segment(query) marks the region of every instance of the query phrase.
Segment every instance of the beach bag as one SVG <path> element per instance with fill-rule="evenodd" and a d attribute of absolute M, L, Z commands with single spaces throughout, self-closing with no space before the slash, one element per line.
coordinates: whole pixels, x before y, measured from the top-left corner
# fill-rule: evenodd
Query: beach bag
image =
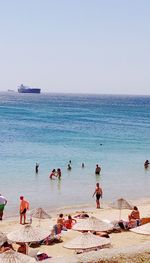
<path fill-rule="evenodd" d="M 52 258 L 50 257 L 45 253 L 40 253 L 42 254 L 38 254 L 37 257 L 38 261 L 40 261 L 44 260 L 48 258 Z"/>

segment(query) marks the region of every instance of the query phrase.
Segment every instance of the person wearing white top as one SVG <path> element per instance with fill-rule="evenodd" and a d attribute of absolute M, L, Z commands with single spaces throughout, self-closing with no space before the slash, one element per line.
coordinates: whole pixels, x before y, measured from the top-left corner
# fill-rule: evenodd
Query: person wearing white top
<path fill-rule="evenodd" d="M 0 220 L 2 220 L 3 214 L 4 209 L 6 204 L 7 204 L 7 199 L 3 196 L 0 194 Z"/>

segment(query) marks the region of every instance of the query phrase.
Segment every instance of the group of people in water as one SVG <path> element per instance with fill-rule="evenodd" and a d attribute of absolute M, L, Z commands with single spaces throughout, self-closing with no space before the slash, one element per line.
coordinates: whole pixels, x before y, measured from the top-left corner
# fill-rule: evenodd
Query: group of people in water
<path fill-rule="evenodd" d="M 56 171 L 56 169 L 53 169 L 49 176 L 50 179 L 53 179 L 54 177 L 58 177 L 58 179 L 61 179 L 61 170 L 59 167 Z"/>
<path fill-rule="evenodd" d="M 59 167 L 57 170 L 53 169 L 49 177 L 52 179 L 54 176 L 59 178 L 60 180 L 61 176 L 61 170 Z M 95 173 L 96 175 L 100 175 L 101 171 L 101 167 L 97 164 L 96 163 Z M 146 169 L 149 167 L 150 163 L 149 159 L 148 161 L 147 159 L 144 163 L 145 170 Z M 69 170 L 67 171 L 72 170 L 71 161 L 70 159 L 67 166 L 67 170 Z M 35 173 L 38 174 L 39 170 L 39 163 L 36 163 L 35 168 Z M 82 169 L 83 167 L 84 169 L 85 165 L 83 162 L 81 165 Z"/>
<path fill-rule="evenodd" d="M 61 170 L 59 167 L 57 170 L 55 169 L 52 170 L 49 176 L 50 179 L 56 178 L 61 179 L 61 174 L 62 176 Z M 95 173 L 96 175 L 100 175 L 101 169 L 101 167 L 97 164 L 95 169 Z M 71 159 L 68 164 L 67 169 L 69 171 L 72 169 L 71 164 Z M 83 169 L 85 167 L 84 163 L 82 163 L 81 166 Z"/>

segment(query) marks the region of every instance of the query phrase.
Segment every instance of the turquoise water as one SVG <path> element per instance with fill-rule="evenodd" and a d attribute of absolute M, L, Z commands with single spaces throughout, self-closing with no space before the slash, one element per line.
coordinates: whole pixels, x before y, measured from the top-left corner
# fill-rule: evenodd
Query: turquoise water
<path fill-rule="evenodd" d="M 150 159 L 150 97 L 138 96 L 116 96 L 88 95 L 39 94 L 20 94 L 15 93 L 0 93 L 0 192 L 8 198 L 7 212 L 17 212 L 19 204 L 19 196 L 23 194 L 30 203 L 31 207 L 42 206 L 48 209 L 53 209 L 58 207 L 85 204 L 93 204 L 95 207 L 95 201 L 92 197 L 96 182 L 100 182 L 104 192 L 104 200 L 112 200 L 121 196 L 128 199 L 144 197 L 150 197 L 149 191 L 150 187 L 150 169 L 145 172 L 143 164 L 146 159 Z M 52 169 L 60 167 L 62 170 L 62 180 L 49 180 L 49 174 Z M 96 163 L 101 164 L 102 170 L 101 175 L 96 177 L 94 173 Z M 67 165 L 70 158 L 72 162 L 72 170 L 68 173 Z M 35 164 L 37 161 L 40 165 L 38 175 L 35 174 Z M 85 168 L 81 168 L 81 162 L 85 162 Z"/>

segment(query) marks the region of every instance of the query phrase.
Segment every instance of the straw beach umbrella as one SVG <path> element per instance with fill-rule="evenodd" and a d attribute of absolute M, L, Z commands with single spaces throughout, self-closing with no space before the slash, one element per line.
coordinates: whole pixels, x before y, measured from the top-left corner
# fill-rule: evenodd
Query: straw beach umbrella
<path fill-rule="evenodd" d="M 48 214 L 47 213 L 44 209 L 40 208 L 35 208 L 37 209 L 34 209 L 30 211 L 30 215 L 35 218 L 42 219 L 48 219 L 49 218 L 50 220 L 51 216 Z"/>
<path fill-rule="evenodd" d="M 82 221 L 76 223 L 72 228 L 73 230 L 84 231 L 107 231 L 113 229 L 113 225 L 109 223 L 107 223 L 95 217 L 90 217 L 87 219 L 81 219 Z"/>
<path fill-rule="evenodd" d="M 128 203 L 125 199 L 121 198 L 119 199 L 118 199 L 110 205 L 112 208 L 119 209 L 120 213 L 119 211 L 119 219 L 121 219 L 121 210 L 123 209 L 127 209 L 132 210 L 133 208 L 133 206 Z"/>
<path fill-rule="evenodd" d="M 96 236 L 93 234 L 89 232 L 88 232 L 80 234 L 78 237 L 77 237 L 71 241 L 63 245 L 65 248 L 72 249 L 82 249 L 82 250 L 86 249 L 90 249 L 99 247 L 110 244 L 110 239 L 108 238 Z"/>
<path fill-rule="evenodd" d="M 21 226 L 17 229 L 8 234 L 7 237 L 10 241 L 15 242 L 29 243 L 30 242 L 37 242 L 42 240 L 49 236 L 50 232 L 48 229 L 44 229 L 39 226 L 36 226 L 36 227 L 29 224 L 27 225 L 23 225 Z"/>
<path fill-rule="evenodd" d="M 4 233 L 0 231 L 0 246 L 1 246 L 7 241 L 7 237 Z"/>
<path fill-rule="evenodd" d="M 32 217 L 39 219 L 39 226 L 40 224 L 41 219 L 49 219 L 52 217 L 42 208 L 38 208 L 34 209 L 29 212 L 31 218 Z"/>
<path fill-rule="evenodd" d="M 150 235 L 150 223 L 146 223 L 148 224 L 145 224 L 141 226 L 131 229 L 129 230 L 131 231 L 138 234 L 149 235 Z"/>
<path fill-rule="evenodd" d="M 33 263 L 38 262 L 35 259 L 23 254 L 17 252 L 12 250 L 9 250 L 1 254 L 0 255 L 0 263 Z"/>

